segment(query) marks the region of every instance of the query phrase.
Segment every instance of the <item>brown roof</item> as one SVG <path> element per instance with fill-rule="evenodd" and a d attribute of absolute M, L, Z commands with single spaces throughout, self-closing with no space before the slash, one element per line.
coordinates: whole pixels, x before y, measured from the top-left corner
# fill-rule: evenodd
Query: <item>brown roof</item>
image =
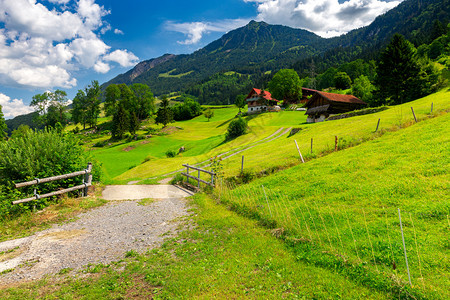
<path fill-rule="evenodd" d="M 367 104 L 358 98 L 352 95 L 346 95 L 340 94 L 330 93 L 319 91 L 317 91 L 317 93 L 330 101 L 339 102 L 351 103 L 360 104 Z"/>
<path fill-rule="evenodd" d="M 253 93 L 254 92 L 261 97 L 267 100 L 273 101 L 277 101 L 278 102 L 279 100 L 272 98 L 271 93 L 267 91 L 263 91 L 264 93 L 259 89 L 253 88 L 251 92 L 250 92 L 246 98 L 246 99 L 250 98 L 250 97 Z"/>

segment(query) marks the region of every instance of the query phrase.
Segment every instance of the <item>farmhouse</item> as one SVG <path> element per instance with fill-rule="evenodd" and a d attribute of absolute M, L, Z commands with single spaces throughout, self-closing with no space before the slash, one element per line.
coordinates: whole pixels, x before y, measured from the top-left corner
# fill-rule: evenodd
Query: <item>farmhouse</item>
<path fill-rule="evenodd" d="M 307 110 L 305 114 L 308 115 L 307 122 L 310 123 L 319 122 L 323 121 L 331 115 L 336 114 L 343 113 L 362 108 L 366 103 L 356 97 L 352 95 L 346 95 L 338 94 L 316 91 L 312 97 L 306 102 L 305 106 Z"/>
<path fill-rule="evenodd" d="M 301 98 L 300 103 L 306 103 L 310 98 L 312 96 L 317 92 L 318 92 L 317 90 L 305 88 L 302 87 L 302 100 Z"/>
<path fill-rule="evenodd" d="M 253 88 L 252 90 L 245 99 L 248 105 L 248 114 L 261 113 L 267 111 L 279 111 L 280 107 L 276 104 L 280 101 L 272 98 L 271 93 L 267 91 L 262 91 L 259 89 Z"/>

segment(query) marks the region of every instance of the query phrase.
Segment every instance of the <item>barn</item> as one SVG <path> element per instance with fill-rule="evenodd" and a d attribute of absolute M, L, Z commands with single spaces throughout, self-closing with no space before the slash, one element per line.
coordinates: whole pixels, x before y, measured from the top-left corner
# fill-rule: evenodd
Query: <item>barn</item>
<path fill-rule="evenodd" d="M 248 114 L 262 113 L 268 111 L 278 111 L 280 107 L 276 104 L 280 101 L 272 98 L 271 93 L 267 91 L 263 91 L 259 89 L 253 88 L 252 90 L 245 99 L 248 105 Z"/>
<path fill-rule="evenodd" d="M 347 112 L 363 108 L 367 104 L 353 95 L 346 95 L 338 94 L 316 91 L 310 99 L 306 102 L 305 106 L 307 110 L 305 114 L 308 115 L 307 122 L 310 123 L 319 122 L 323 121 L 331 115 L 334 114 L 338 114 Z"/>

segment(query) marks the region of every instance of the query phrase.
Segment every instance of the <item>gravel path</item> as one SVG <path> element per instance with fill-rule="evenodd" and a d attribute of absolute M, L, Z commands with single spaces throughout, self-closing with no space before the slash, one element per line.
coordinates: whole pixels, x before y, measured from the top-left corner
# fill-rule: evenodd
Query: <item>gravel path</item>
<path fill-rule="evenodd" d="M 65 268 L 77 270 L 81 269 L 88 264 L 108 263 L 122 258 L 127 251 L 134 250 L 141 252 L 160 246 L 169 233 L 176 234 L 184 216 L 188 215 L 186 200 L 181 196 L 173 197 L 173 193 L 168 192 L 155 195 L 164 197 L 152 197 L 148 193 L 140 198 L 160 198 L 147 205 L 140 205 L 138 200 L 114 201 L 100 207 L 79 215 L 76 221 L 60 225 L 55 225 L 49 229 L 38 233 L 30 237 L 0 243 L 0 252 L 14 249 L 15 257 L 0 263 L 0 272 L 10 269 L 14 270 L 0 276 L 0 286 L 18 282 L 38 279 L 48 274 L 54 274 Z M 118 196 L 116 198 L 111 192 L 108 197 L 113 198 L 129 199 L 133 195 L 115 186 Z M 134 186 L 138 196 L 142 194 L 143 186 Z M 159 185 L 155 190 L 163 191 Z M 186 196 L 190 194 L 179 193 Z M 133 185 L 126 188 L 132 189 Z"/>

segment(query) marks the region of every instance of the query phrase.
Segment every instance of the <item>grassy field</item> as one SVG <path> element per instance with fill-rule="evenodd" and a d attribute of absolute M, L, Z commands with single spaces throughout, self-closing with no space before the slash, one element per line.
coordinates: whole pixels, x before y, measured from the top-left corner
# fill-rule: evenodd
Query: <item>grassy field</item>
<path fill-rule="evenodd" d="M 343 298 L 350 299 L 391 299 L 396 295 L 366 287 L 330 270 L 299 261 L 295 252 L 254 221 L 237 215 L 204 195 L 197 195 L 193 200 L 193 220 L 197 226 L 183 232 L 176 238 L 168 240 L 162 247 L 141 255 L 133 251 L 126 252 L 124 260 L 108 265 L 98 265 L 90 266 L 78 273 L 67 271 L 40 281 L 7 288 L 0 291 L 2 299 L 149 299 L 171 299 L 175 298 L 190 299 L 235 299 L 239 298 L 262 299 L 298 298 L 317 299 Z"/>
<path fill-rule="evenodd" d="M 122 183 L 160 176 L 181 169 L 184 163 L 195 164 L 225 152 L 254 143 L 267 137 L 281 128 L 300 128 L 299 132 L 292 136 L 286 135 L 267 144 L 261 144 L 228 159 L 223 162 L 225 176 L 235 176 L 239 174 L 241 165 L 241 156 L 245 155 L 245 170 L 255 175 L 273 172 L 275 170 L 285 168 L 299 163 L 299 156 L 294 141 L 296 140 L 305 159 L 308 160 L 319 157 L 334 150 L 336 135 L 338 139 L 338 148 L 343 149 L 378 137 L 386 132 L 398 130 L 414 123 L 411 106 L 419 120 L 430 118 L 450 108 L 450 92 L 446 90 L 421 99 L 401 105 L 395 106 L 378 113 L 339 120 L 314 124 L 306 124 L 306 117 L 303 112 L 285 111 L 278 113 L 269 113 L 248 117 L 249 133 L 229 142 L 224 142 L 227 125 L 239 111 L 235 108 L 216 109 L 214 118 L 209 122 L 202 115 L 190 121 L 178 122 L 170 125 L 178 128 L 167 136 L 150 138 L 144 142 L 140 141 L 92 151 L 103 164 L 109 182 Z M 166 150 L 175 150 L 184 145 L 188 151 L 174 158 L 164 158 Z M 380 125 L 378 132 L 374 131 L 380 118 Z M 134 147 L 129 151 L 123 151 L 129 146 Z M 429 113 L 433 102 L 433 114 Z M 314 147 L 311 153 L 311 138 Z"/>
<path fill-rule="evenodd" d="M 397 285 L 399 289 L 409 286 L 409 282 L 400 227 L 398 209 L 400 209 L 413 289 L 407 293 L 420 297 L 441 299 L 450 298 L 450 224 L 449 220 L 450 208 L 450 114 L 445 113 L 418 123 L 396 132 L 386 132 L 383 136 L 354 147 L 333 153 L 234 189 L 224 188 L 216 192 L 216 198 L 243 214 L 261 221 L 271 228 L 281 228 L 280 233 L 290 244 L 294 240 L 300 259 L 332 268 L 356 280 L 367 279 L 365 284 L 383 289 Z"/>

